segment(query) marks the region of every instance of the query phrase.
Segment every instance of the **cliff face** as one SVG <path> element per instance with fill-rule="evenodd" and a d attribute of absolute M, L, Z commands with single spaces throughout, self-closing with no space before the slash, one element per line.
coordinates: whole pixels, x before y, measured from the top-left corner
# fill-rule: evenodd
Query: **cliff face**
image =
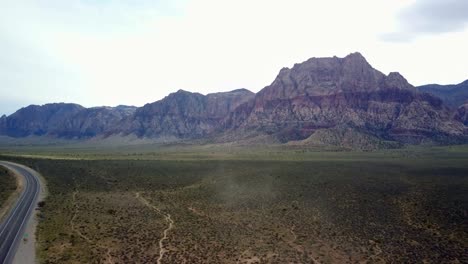
<path fill-rule="evenodd" d="M 247 90 L 241 89 L 223 93 L 209 94 L 205 96 L 197 93 L 193 93 L 181 90 L 168 96 L 161 100 L 144 106 L 136 111 L 135 114 L 124 120 L 112 133 L 119 133 L 120 128 L 126 134 L 135 134 L 141 137 L 191 138 L 199 138 L 213 133 L 227 114 L 234 110 L 236 107 L 252 98 L 254 94 Z"/>
<path fill-rule="evenodd" d="M 4 118 L 2 131 L 4 135 L 15 137 L 23 137 L 33 135 L 41 136 L 47 134 L 49 131 L 57 129 L 64 123 L 68 122 L 73 115 L 84 109 L 82 106 L 74 104 L 68 104 L 60 103 L 58 104 L 47 104 L 42 106 L 32 105 L 21 109 L 8 117 Z"/>
<path fill-rule="evenodd" d="M 296 64 L 292 69 L 282 69 L 277 77 L 271 85 L 265 88 L 257 94 L 252 105 L 243 107 L 248 109 L 237 109 L 226 122 L 235 128 L 245 131 L 255 131 L 272 135 L 284 142 L 304 139 L 310 136 L 318 129 L 329 129 L 339 126 L 351 127 L 382 139 L 416 143 L 426 140 L 444 141 L 449 138 L 458 138 L 463 136 L 464 129 L 462 124 L 451 119 L 450 111 L 444 107 L 441 100 L 428 94 L 421 94 L 398 73 L 391 73 L 387 76 L 372 68 L 360 54 L 355 53 L 343 58 L 314 58 L 300 64 Z"/>
<path fill-rule="evenodd" d="M 468 126 L 468 103 L 464 103 L 466 104 L 461 105 L 457 110 L 455 114 L 455 119 L 461 122 L 466 126 Z"/>
<path fill-rule="evenodd" d="M 263 102 L 270 101 L 276 99 L 284 99 L 305 96 L 323 96 L 340 93 L 347 92 L 371 91 L 379 89 L 382 82 L 385 76 L 370 66 L 361 54 L 357 53 L 353 53 L 344 58 L 313 58 L 299 64 L 295 64 L 293 69 L 283 68 L 271 85 L 259 92 L 256 99 L 257 105 Z"/>
<path fill-rule="evenodd" d="M 360 53 L 353 53 L 343 58 L 312 58 L 289 69 L 284 67 L 273 82 L 256 94 L 244 89 L 205 95 L 180 90 L 160 100 L 138 108 L 125 106 L 86 108 L 73 104 L 53 104 L 26 107 L 9 116 L 0 118 L 0 134 L 16 137 L 40 135 L 68 138 L 106 137 L 112 135 L 134 135 L 141 137 L 166 140 L 197 139 L 201 138 L 219 141 L 251 140 L 257 138 L 267 142 L 291 142 L 298 144 L 330 144 L 354 147 L 367 146 L 399 146 L 403 143 L 419 143 L 423 142 L 452 143 L 467 142 L 467 105 L 462 105 L 455 111 L 446 105 L 442 99 L 409 84 L 403 76 L 396 72 L 386 75 L 373 68 Z"/>
<path fill-rule="evenodd" d="M 136 108 L 132 107 L 119 106 L 114 108 L 108 107 L 85 108 L 79 105 L 60 103 L 58 104 L 47 104 L 42 106 L 32 105 L 21 109 L 9 116 L 0 118 L 0 134 L 15 137 L 38 136 L 49 136 L 67 138 L 83 138 L 97 135 L 115 125 L 125 117 L 133 113 Z"/>
<path fill-rule="evenodd" d="M 136 107 L 126 106 L 119 106 L 115 107 L 95 107 L 81 110 L 68 120 L 60 124 L 60 126 L 55 129 L 49 131 L 49 135 L 54 135 L 59 137 L 76 138 L 83 138 L 92 137 L 103 134 L 106 131 L 114 127 L 125 118 L 132 115 L 136 111 Z"/>

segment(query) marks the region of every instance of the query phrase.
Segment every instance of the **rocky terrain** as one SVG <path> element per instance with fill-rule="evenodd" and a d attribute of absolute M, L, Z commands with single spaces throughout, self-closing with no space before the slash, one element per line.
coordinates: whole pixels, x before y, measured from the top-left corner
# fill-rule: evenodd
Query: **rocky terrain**
<path fill-rule="evenodd" d="M 162 99 L 139 108 L 121 106 L 113 108 L 108 107 L 86 108 L 73 104 L 50 104 L 42 106 L 28 106 L 7 117 L 0 118 L 0 134 L 12 137 L 22 137 L 33 135 L 69 138 L 83 138 L 117 136 L 133 136 L 158 140 L 202 139 L 219 142 L 243 141 L 292 143 L 302 145 L 335 145 L 366 148 L 399 146 L 403 144 L 437 143 L 442 144 L 467 142 L 466 106 L 454 107 L 468 90 L 465 82 L 454 87 L 424 86 L 416 88 L 396 71 L 386 75 L 373 68 L 360 53 L 353 53 L 343 58 L 313 58 L 280 71 L 273 83 L 255 94 L 245 89 L 205 95 L 180 90 Z"/>
<path fill-rule="evenodd" d="M 391 73 L 387 76 L 372 68 L 361 54 L 355 53 L 343 58 L 313 58 L 301 64 L 297 64 L 291 69 L 283 68 L 273 83 L 259 92 L 248 110 L 240 109 L 239 113 L 247 113 L 241 118 L 242 114 L 234 114 L 235 120 L 228 123 L 243 130 L 250 131 L 254 130 L 273 135 L 283 142 L 306 139 L 320 129 L 332 129 L 338 127 L 346 127 L 380 139 L 400 142 L 419 143 L 426 140 L 437 141 L 449 141 L 463 138 L 464 125 L 452 119 L 452 113 L 443 103 L 441 99 L 428 94 L 420 93 L 398 73 Z"/>
<path fill-rule="evenodd" d="M 465 126 L 468 126 L 468 103 L 466 103 L 462 105 L 457 109 L 455 116 L 455 119 L 460 121 L 460 122 L 464 123 Z"/>
<path fill-rule="evenodd" d="M 133 114 L 136 108 L 131 106 L 101 107 L 85 108 L 79 105 L 75 104 L 57 103 L 59 104 L 47 104 L 42 106 L 32 105 L 21 109 L 8 117 L 4 116 L 0 119 L 0 134 L 12 137 L 41 136 L 47 135 L 48 136 L 70 138 L 81 138 L 92 137 L 102 133 L 112 127 L 113 127 L 125 117 Z"/>
<path fill-rule="evenodd" d="M 198 93 L 193 93 L 181 90 L 168 96 L 161 100 L 144 106 L 138 109 L 134 115 L 130 116 L 121 122 L 111 133 L 135 134 L 141 137 L 149 137 L 184 138 L 197 138 L 213 134 L 227 115 L 233 111 L 240 105 L 250 100 L 254 97 L 255 94 L 245 89 L 240 89 L 229 92 L 209 94 L 205 96 Z"/>
<path fill-rule="evenodd" d="M 74 104 L 56 103 L 58 104 L 47 104 L 42 106 L 32 105 L 22 108 L 11 115 L 7 117 L 3 116 L 2 118 L 0 130 L 1 134 L 13 137 L 23 137 L 33 135 L 41 136 L 48 134 L 53 134 L 53 131 L 57 131 L 61 129 L 64 124 L 71 121 L 73 116 L 86 109 L 80 105 Z M 59 134 L 55 134 L 58 136 L 63 136 Z"/>

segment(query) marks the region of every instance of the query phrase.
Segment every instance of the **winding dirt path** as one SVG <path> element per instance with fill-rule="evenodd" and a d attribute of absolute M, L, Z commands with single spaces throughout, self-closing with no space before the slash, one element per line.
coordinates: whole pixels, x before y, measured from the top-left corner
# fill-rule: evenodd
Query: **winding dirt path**
<path fill-rule="evenodd" d="M 301 245 L 296 243 L 297 237 L 297 235 L 294 230 L 295 229 L 295 225 L 293 225 L 289 230 L 294 239 L 287 241 L 286 241 L 289 246 L 294 249 L 300 254 L 298 255 L 304 254 L 304 247 Z M 307 257 L 315 264 L 322 264 L 312 256 L 309 254 L 307 254 Z"/>
<path fill-rule="evenodd" d="M 163 231 L 163 236 L 159 241 L 159 256 L 157 260 L 157 264 L 161 264 L 165 253 L 169 251 L 164 246 L 164 241 L 168 239 L 168 233 L 174 226 L 174 222 L 172 219 L 170 214 L 164 214 L 160 209 L 153 205 L 147 200 L 143 197 L 141 196 L 139 192 L 135 192 L 135 197 L 146 206 L 154 210 L 159 214 L 164 217 L 165 221 L 168 223 L 168 227 Z"/>
<path fill-rule="evenodd" d="M 72 199 L 72 203 L 75 209 L 74 213 L 71 220 L 70 219 L 70 224 L 72 231 L 78 234 L 79 236 L 90 244 L 94 246 L 96 246 L 102 249 L 106 250 L 106 264 L 114 264 L 114 262 L 110 253 L 111 251 L 107 247 L 101 246 L 92 241 L 90 238 L 83 234 L 80 230 L 75 227 L 75 223 L 74 222 L 79 212 L 79 207 L 77 203 L 76 202 L 76 195 L 78 194 L 78 190 L 77 190 L 73 192 Z"/>

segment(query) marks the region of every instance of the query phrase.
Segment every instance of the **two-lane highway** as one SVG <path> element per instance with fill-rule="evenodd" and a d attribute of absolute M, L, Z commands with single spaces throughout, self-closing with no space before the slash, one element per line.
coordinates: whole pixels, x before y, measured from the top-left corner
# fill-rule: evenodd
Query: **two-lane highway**
<path fill-rule="evenodd" d="M 0 161 L 0 165 L 4 166 L 15 173 L 19 176 L 24 178 L 24 188 L 18 199 L 4 220 L 0 225 L 0 263 L 12 263 L 15 254 L 22 239 L 26 227 L 26 223 L 28 222 L 37 203 L 40 191 L 40 182 L 37 173 L 30 169 L 22 165 L 9 162 Z"/>

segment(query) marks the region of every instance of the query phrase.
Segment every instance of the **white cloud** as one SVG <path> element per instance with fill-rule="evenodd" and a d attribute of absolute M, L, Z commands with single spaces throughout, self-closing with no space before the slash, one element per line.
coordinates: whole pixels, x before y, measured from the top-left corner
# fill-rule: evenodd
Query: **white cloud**
<path fill-rule="evenodd" d="M 451 32 L 463 31 L 468 23 L 468 1 L 464 0 L 413 0 L 413 3 L 400 11 L 397 17 L 399 25 L 395 32 L 387 33 L 382 36 L 384 40 L 395 41 L 406 41 L 411 40 L 422 35 L 446 33 Z"/>

